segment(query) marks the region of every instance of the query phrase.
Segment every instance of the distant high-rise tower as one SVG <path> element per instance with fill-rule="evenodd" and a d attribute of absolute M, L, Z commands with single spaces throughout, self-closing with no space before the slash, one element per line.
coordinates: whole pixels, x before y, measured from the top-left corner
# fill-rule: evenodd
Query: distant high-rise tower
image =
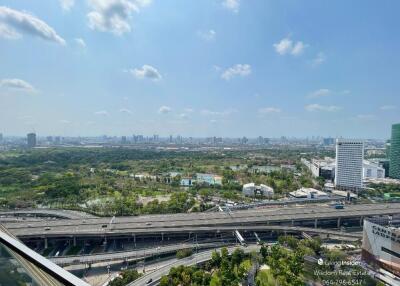
<path fill-rule="evenodd" d="M 337 188 L 357 191 L 363 188 L 363 165 L 364 149 L 364 145 L 363 141 L 358 140 L 338 139 L 336 141 L 336 159 L 335 180 L 335 184 Z"/>
<path fill-rule="evenodd" d="M 334 138 L 328 137 L 330 138 L 323 138 L 323 145 L 327 146 L 332 145 L 334 145 L 335 141 L 334 142 Z"/>
<path fill-rule="evenodd" d="M 31 133 L 27 134 L 27 144 L 29 148 L 32 148 L 36 146 L 36 134 L 34 133 Z"/>
<path fill-rule="evenodd" d="M 4 134 L 0 133 L 0 143 L 2 143 L 3 139 L 3 135 Z"/>
<path fill-rule="evenodd" d="M 393 124 L 392 127 L 391 139 L 390 152 L 390 160 L 389 173 L 389 177 L 396 179 L 400 179 L 400 123 L 396 124 Z"/>

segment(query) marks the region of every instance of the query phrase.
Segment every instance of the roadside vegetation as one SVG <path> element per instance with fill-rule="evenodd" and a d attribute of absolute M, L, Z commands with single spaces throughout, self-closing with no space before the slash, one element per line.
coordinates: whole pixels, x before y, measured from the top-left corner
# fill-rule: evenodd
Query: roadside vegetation
<path fill-rule="evenodd" d="M 132 282 L 136 280 L 142 276 L 143 275 L 136 270 L 124 270 L 121 274 L 110 282 L 109 281 L 108 286 L 126 286 L 127 284 Z"/>
<path fill-rule="evenodd" d="M 231 286 L 246 285 L 269 286 L 292 286 L 315 285 L 312 283 L 323 283 L 319 285 L 349 285 L 355 281 L 362 286 L 382 286 L 372 278 L 359 266 L 346 263 L 351 261 L 351 256 L 340 250 L 329 250 L 323 246 L 319 239 L 300 239 L 290 236 L 283 236 L 278 239 L 278 243 L 271 245 L 263 245 L 258 252 L 246 253 L 241 249 L 236 249 L 230 255 L 226 248 L 213 252 L 211 260 L 200 266 L 181 266 L 171 269 L 169 273 L 161 278 L 160 286 L 187 286 L 191 285 L 200 286 Z M 318 258 L 325 262 L 321 265 L 317 264 Z"/>

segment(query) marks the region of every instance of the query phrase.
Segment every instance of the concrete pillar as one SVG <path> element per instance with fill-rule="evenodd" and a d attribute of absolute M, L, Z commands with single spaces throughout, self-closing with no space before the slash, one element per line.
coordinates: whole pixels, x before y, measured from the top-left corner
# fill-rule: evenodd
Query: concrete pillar
<path fill-rule="evenodd" d="M 341 218 L 339 217 L 337 221 L 337 228 L 340 228 L 341 226 Z"/>
<path fill-rule="evenodd" d="M 77 243 L 76 237 L 74 235 L 73 240 L 73 246 L 76 247 Z"/>
<path fill-rule="evenodd" d="M 318 228 L 318 219 L 315 219 L 314 224 L 314 228 Z"/>
<path fill-rule="evenodd" d="M 291 220 L 291 226 L 294 226 L 294 220 Z"/>
<path fill-rule="evenodd" d="M 44 239 L 44 246 L 46 250 L 48 247 L 48 240 L 46 236 Z"/>
<path fill-rule="evenodd" d="M 163 242 L 164 240 L 164 233 L 161 233 L 162 239 Z"/>

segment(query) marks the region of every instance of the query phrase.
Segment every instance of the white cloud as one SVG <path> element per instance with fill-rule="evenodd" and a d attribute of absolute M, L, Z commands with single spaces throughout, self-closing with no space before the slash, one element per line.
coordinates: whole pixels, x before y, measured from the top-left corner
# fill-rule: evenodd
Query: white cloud
<path fill-rule="evenodd" d="M 192 108 L 186 108 L 183 110 L 187 113 L 193 113 L 194 111 L 194 109 Z"/>
<path fill-rule="evenodd" d="M 318 111 L 334 112 L 340 110 L 341 108 L 342 107 L 331 105 L 327 106 L 325 105 L 315 104 L 311 104 L 306 106 L 305 107 L 306 110 L 311 112 Z"/>
<path fill-rule="evenodd" d="M 133 12 L 140 13 L 140 9 L 150 4 L 152 0 L 89 0 L 89 6 L 91 7 L 92 11 L 87 14 L 87 16 L 89 23 L 89 27 L 94 30 L 97 30 L 103 32 L 110 32 L 116 35 L 121 35 L 132 30 L 129 22 L 132 17 Z"/>
<path fill-rule="evenodd" d="M 14 40 L 17 39 L 21 38 L 21 35 L 15 31 L 15 30 L 8 26 L 4 24 L 0 23 L 0 36 L 6 39 Z"/>
<path fill-rule="evenodd" d="M 170 112 L 171 112 L 172 109 L 170 107 L 166 106 L 161 106 L 158 111 L 160 114 L 166 114 Z"/>
<path fill-rule="evenodd" d="M 280 42 L 273 44 L 273 48 L 274 47 L 276 52 L 281 55 L 290 54 L 294 56 L 297 56 L 303 53 L 307 45 L 302 42 L 303 41 L 298 41 L 295 43 L 289 38 L 283 38 Z"/>
<path fill-rule="evenodd" d="M 277 53 L 278 53 L 281 55 L 283 55 L 289 53 L 292 49 L 293 44 L 291 40 L 288 38 L 284 38 L 278 43 L 276 43 L 273 45 Z"/>
<path fill-rule="evenodd" d="M 261 114 L 265 114 L 280 113 L 281 111 L 281 109 L 274 107 L 264 107 L 266 108 L 262 108 L 257 111 Z"/>
<path fill-rule="evenodd" d="M 59 0 L 61 6 L 64 11 L 70 11 L 71 9 L 74 5 L 75 4 L 75 0 Z"/>
<path fill-rule="evenodd" d="M 217 65 L 213 65 L 213 67 L 214 71 L 219 72 L 221 69 L 221 67 Z"/>
<path fill-rule="evenodd" d="M 323 97 L 331 95 L 331 90 L 324 88 L 323 89 L 319 89 L 310 93 L 308 97 L 313 98 Z"/>
<path fill-rule="evenodd" d="M 65 124 L 69 124 L 72 123 L 68 120 L 60 120 L 60 123 Z"/>
<path fill-rule="evenodd" d="M 319 52 L 316 56 L 312 61 L 312 66 L 316 67 L 317 66 L 321 65 L 324 61 L 325 63 L 326 58 L 325 54 L 323 52 Z"/>
<path fill-rule="evenodd" d="M 147 78 L 152 80 L 155 81 L 160 80 L 162 77 L 158 70 L 154 67 L 146 64 L 141 67 L 143 68 L 136 68 L 130 71 L 136 78 L 141 79 Z"/>
<path fill-rule="evenodd" d="M 237 112 L 237 110 L 231 108 L 229 109 L 228 109 L 220 111 L 214 111 L 207 109 L 205 109 L 201 110 L 201 114 L 207 116 L 228 116 L 232 114 Z"/>
<path fill-rule="evenodd" d="M 206 41 L 211 41 L 215 40 L 216 34 L 216 32 L 215 31 L 211 29 L 212 30 L 204 31 L 200 31 L 198 32 L 198 36 L 202 39 Z"/>
<path fill-rule="evenodd" d="M 0 80 L 0 87 L 17 90 L 29 92 L 34 92 L 36 91 L 34 87 L 29 83 L 23 80 L 14 78 L 12 79 L 4 79 Z"/>
<path fill-rule="evenodd" d="M 121 113 L 131 114 L 134 113 L 130 110 L 126 108 L 122 108 L 118 111 Z"/>
<path fill-rule="evenodd" d="M 378 118 L 375 115 L 371 114 L 358 114 L 356 118 L 360 120 L 364 120 L 368 121 L 371 120 L 375 120 Z"/>
<path fill-rule="evenodd" d="M 110 114 L 105 110 L 99 110 L 101 111 L 97 111 L 93 114 L 103 116 L 107 116 Z"/>
<path fill-rule="evenodd" d="M 181 113 L 180 115 L 179 113 L 179 118 L 184 119 L 188 119 L 188 115 L 185 113 Z"/>
<path fill-rule="evenodd" d="M 86 48 L 87 45 L 86 45 L 85 41 L 81 38 L 76 38 L 74 39 L 76 43 L 76 44 L 80 46 L 82 48 Z"/>
<path fill-rule="evenodd" d="M 230 80 L 232 78 L 236 76 L 243 76 L 241 77 L 248 76 L 250 73 L 251 75 L 251 66 L 247 64 L 238 64 L 234 66 L 227 69 L 222 73 L 221 77 L 226 80 Z"/>
<path fill-rule="evenodd" d="M 380 110 L 393 110 L 398 108 L 394 105 L 384 105 L 380 107 Z"/>
<path fill-rule="evenodd" d="M 55 42 L 62 45 L 65 45 L 65 40 L 58 35 L 55 30 L 43 21 L 27 12 L 17 11 L 4 6 L 0 6 L 0 24 L 2 28 L 0 28 L 0 35 L 7 38 L 11 38 L 15 39 L 19 37 L 22 37 L 21 33 L 41 38 L 45 40 Z"/>
<path fill-rule="evenodd" d="M 293 49 L 291 50 L 291 54 L 295 56 L 302 54 L 304 50 L 306 47 L 306 46 L 303 42 L 299 41 L 293 46 Z"/>
<path fill-rule="evenodd" d="M 222 4 L 226 9 L 230 10 L 235 13 L 238 13 L 240 4 L 240 0 L 223 0 Z"/>

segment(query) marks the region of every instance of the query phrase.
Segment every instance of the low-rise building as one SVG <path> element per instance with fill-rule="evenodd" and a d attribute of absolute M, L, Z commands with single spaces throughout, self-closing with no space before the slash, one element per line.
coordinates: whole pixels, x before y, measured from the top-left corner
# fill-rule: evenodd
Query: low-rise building
<path fill-rule="evenodd" d="M 218 175 L 212 174 L 197 173 L 196 176 L 196 182 L 199 184 L 206 184 L 211 186 L 218 185 L 222 185 L 222 177 Z"/>
<path fill-rule="evenodd" d="M 136 174 L 130 174 L 129 176 L 137 180 L 142 181 L 146 180 L 157 181 L 157 176 L 148 174 L 149 173 L 140 173 Z"/>
<path fill-rule="evenodd" d="M 180 185 L 184 187 L 189 187 L 193 186 L 193 185 L 195 181 L 193 178 L 182 178 L 180 182 Z"/>
<path fill-rule="evenodd" d="M 274 171 L 279 171 L 280 169 L 280 167 L 272 166 L 252 166 L 249 170 L 250 173 L 257 174 L 266 174 L 270 173 Z"/>
<path fill-rule="evenodd" d="M 335 159 L 327 157 L 323 159 L 313 159 L 309 161 L 303 158 L 301 159 L 302 163 L 306 165 L 309 169 L 314 177 L 323 177 L 324 179 L 333 181 L 334 180 L 335 172 Z"/>
<path fill-rule="evenodd" d="M 328 194 L 322 191 L 312 188 L 304 188 L 304 187 L 289 193 L 289 195 L 295 198 L 319 199 L 324 199 L 329 197 Z"/>
<path fill-rule="evenodd" d="M 363 163 L 363 177 L 364 179 L 373 178 L 373 179 L 384 178 L 385 176 L 385 170 L 383 167 L 376 163 L 366 160 L 364 160 Z"/>
<path fill-rule="evenodd" d="M 254 196 L 258 195 L 266 197 L 272 197 L 274 193 L 274 189 L 264 184 L 256 185 L 253 183 L 243 184 L 242 193 L 246 196 Z"/>

